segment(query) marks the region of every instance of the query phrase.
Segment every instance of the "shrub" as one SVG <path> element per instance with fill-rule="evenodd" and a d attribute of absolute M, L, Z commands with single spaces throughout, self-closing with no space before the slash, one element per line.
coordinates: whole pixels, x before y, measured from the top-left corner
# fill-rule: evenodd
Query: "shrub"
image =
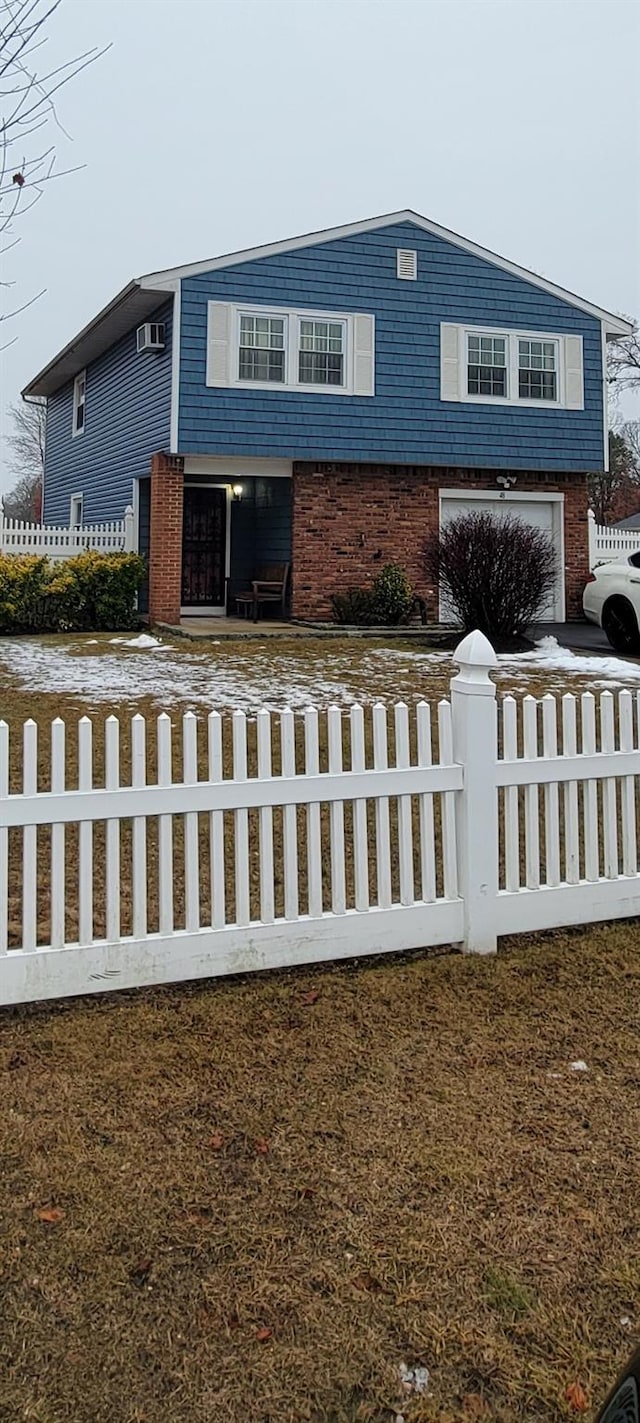
<path fill-rule="evenodd" d="M 454 519 L 441 530 L 427 548 L 427 565 L 429 574 L 440 583 L 442 594 L 466 632 L 477 628 L 493 639 L 521 636 L 529 625 L 539 617 L 553 594 L 556 576 L 556 557 L 549 535 L 512 516 L 496 516 L 488 512 L 472 512 Z"/>
<path fill-rule="evenodd" d="M 54 564 L 41 557 L 0 556 L 0 633 L 123 630 L 133 628 L 138 621 L 134 600 L 144 578 L 145 562 L 139 555 L 131 553 L 102 554 L 91 551 Z"/>
<path fill-rule="evenodd" d="M 408 614 L 413 600 L 413 589 L 408 577 L 397 564 L 389 563 L 383 567 L 373 584 L 372 593 L 374 622 L 385 625 L 399 625 Z"/>
<path fill-rule="evenodd" d="M 337 623 L 359 626 L 397 625 L 408 615 L 413 599 L 413 590 L 408 578 L 397 564 L 386 564 L 374 581 L 371 589 L 351 588 L 344 593 L 333 595 L 331 601 L 334 618 Z"/>
<path fill-rule="evenodd" d="M 374 625 L 375 621 L 372 590 L 367 590 L 359 588 L 350 588 L 345 593 L 333 595 L 331 600 L 333 615 L 336 622 L 343 625 L 366 626 Z"/>

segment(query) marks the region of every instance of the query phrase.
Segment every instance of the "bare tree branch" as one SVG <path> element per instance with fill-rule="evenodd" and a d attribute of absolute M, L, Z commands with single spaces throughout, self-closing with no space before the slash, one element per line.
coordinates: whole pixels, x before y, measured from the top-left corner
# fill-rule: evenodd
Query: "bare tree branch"
<path fill-rule="evenodd" d="M 110 48 L 96 47 L 53 67 L 41 66 L 39 52 L 47 42 L 47 25 L 61 4 L 61 0 L 0 0 L 0 233 L 8 234 L 12 240 L 4 248 L 5 253 L 20 239 L 14 235 L 14 224 L 29 212 L 42 195 L 44 186 L 53 179 L 77 172 L 83 164 L 61 170 L 55 169 L 56 153 L 55 142 L 40 146 L 35 136 L 53 126 L 69 137 L 58 117 L 54 98 L 60 90 Z M 12 310 L 0 309 L 0 321 L 16 315 L 32 303 L 35 297 Z"/>
<path fill-rule="evenodd" d="M 38 521 L 41 515 L 42 489 L 44 462 L 46 411 L 46 400 L 35 400 L 9 406 L 9 417 L 13 427 L 7 441 L 9 448 L 9 467 L 18 477 L 15 486 L 3 499 L 3 507 L 6 517 Z"/>
<path fill-rule="evenodd" d="M 640 327 L 634 322 L 634 332 L 630 337 L 609 343 L 608 352 L 608 382 L 614 396 L 626 390 L 640 389 Z"/>

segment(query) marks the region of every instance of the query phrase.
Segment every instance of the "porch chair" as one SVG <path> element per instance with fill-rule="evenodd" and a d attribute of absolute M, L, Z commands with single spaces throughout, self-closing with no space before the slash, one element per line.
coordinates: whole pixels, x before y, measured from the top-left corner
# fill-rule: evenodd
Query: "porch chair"
<path fill-rule="evenodd" d="M 266 564 L 258 567 L 250 589 L 239 592 L 235 597 L 237 611 L 248 618 L 250 611 L 254 622 L 258 621 L 260 607 L 264 604 L 278 604 L 283 618 L 285 613 L 287 587 L 290 569 L 290 563 L 279 563 L 277 564 Z"/>

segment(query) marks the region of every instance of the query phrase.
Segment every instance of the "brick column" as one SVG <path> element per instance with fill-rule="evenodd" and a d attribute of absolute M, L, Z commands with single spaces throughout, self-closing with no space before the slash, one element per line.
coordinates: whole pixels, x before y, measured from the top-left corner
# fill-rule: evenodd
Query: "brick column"
<path fill-rule="evenodd" d="M 150 502 L 149 603 L 150 622 L 179 623 L 181 600 L 183 497 L 184 476 L 182 457 L 160 453 L 154 455 L 151 461 Z"/>

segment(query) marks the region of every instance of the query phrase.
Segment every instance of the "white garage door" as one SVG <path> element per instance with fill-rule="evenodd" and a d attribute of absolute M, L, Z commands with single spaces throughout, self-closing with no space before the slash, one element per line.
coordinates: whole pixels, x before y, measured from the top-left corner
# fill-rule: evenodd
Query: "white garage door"
<path fill-rule="evenodd" d="M 493 497 L 474 497 L 462 492 L 450 494 L 442 494 L 440 504 L 440 519 L 443 527 L 453 519 L 469 512 L 488 512 L 497 517 L 501 515 L 516 517 L 536 528 L 542 530 L 550 536 L 556 551 L 557 565 L 557 578 L 555 595 L 541 615 L 541 621 L 561 621 L 564 617 L 564 563 L 562 513 L 561 500 L 516 498 L 509 495 Z M 441 619 L 446 619 L 447 611 L 441 599 Z"/>

